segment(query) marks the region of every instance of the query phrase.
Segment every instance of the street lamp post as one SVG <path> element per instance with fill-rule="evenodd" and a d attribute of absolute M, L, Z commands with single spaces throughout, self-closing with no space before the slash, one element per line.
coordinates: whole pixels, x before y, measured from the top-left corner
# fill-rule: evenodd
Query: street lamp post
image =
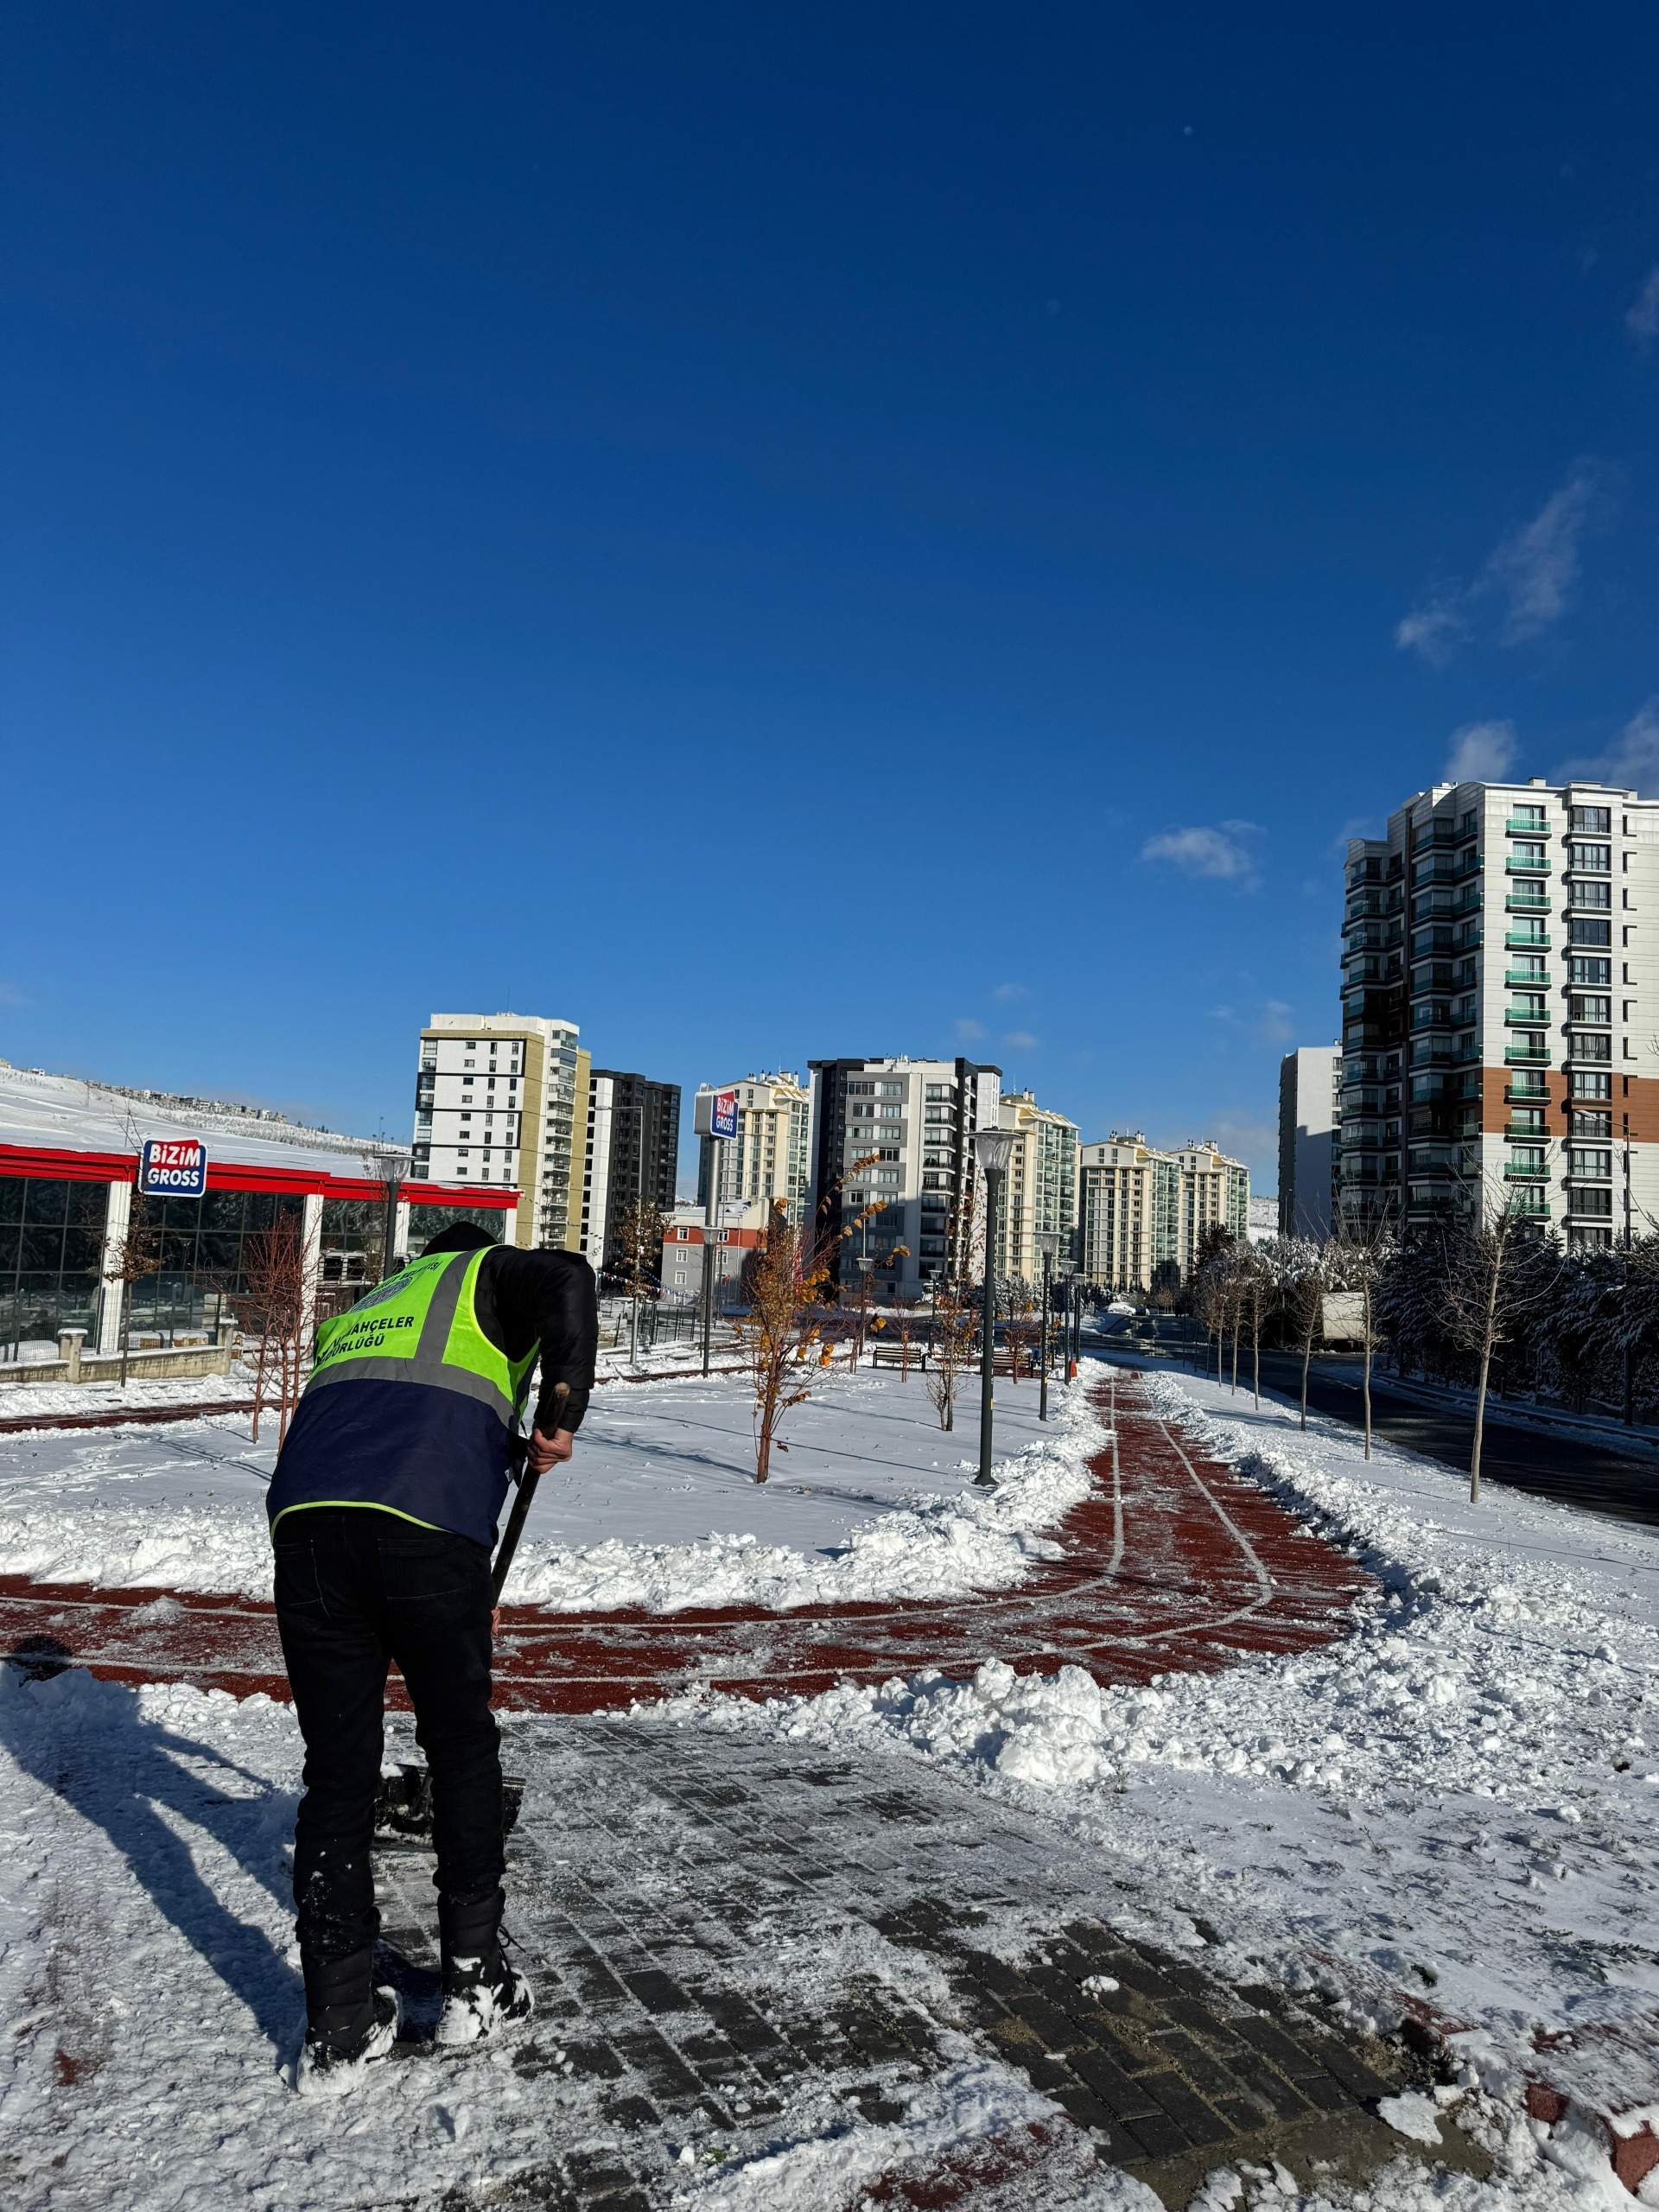
<path fill-rule="evenodd" d="M 717 1141 L 709 1135 L 702 1139 L 707 1153 L 707 1192 L 703 1231 L 703 1266 L 702 1333 L 702 1373 L 706 1379 L 710 1372 L 714 1281 L 716 1248 L 715 1233 L 720 1205 L 718 1192 L 720 1158 Z"/>
<path fill-rule="evenodd" d="M 1068 1258 L 1056 1261 L 1056 1273 L 1059 1276 L 1063 1295 L 1063 1321 L 1062 1341 L 1065 1352 L 1065 1379 L 1069 1382 L 1077 1380 L 1077 1364 L 1071 1351 L 1073 1331 L 1073 1314 L 1077 1289 L 1076 1262 Z"/>
<path fill-rule="evenodd" d="M 995 1487 L 992 1464 L 994 1406 L 995 1225 L 1001 1187 L 1014 1142 L 1014 1132 L 988 1128 L 978 1131 L 974 1139 L 975 1157 L 987 1181 L 987 1200 L 982 1321 L 980 1465 L 976 1482 L 979 1486 Z"/>
<path fill-rule="evenodd" d="M 1043 1260 L 1042 1280 L 1040 1353 L 1039 1420 L 1046 1422 L 1048 1418 L 1049 1343 L 1052 1274 L 1055 1256 L 1060 1239 L 1057 1232 L 1050 1230 L 1033 1232 L 1033 1242 Z"/>

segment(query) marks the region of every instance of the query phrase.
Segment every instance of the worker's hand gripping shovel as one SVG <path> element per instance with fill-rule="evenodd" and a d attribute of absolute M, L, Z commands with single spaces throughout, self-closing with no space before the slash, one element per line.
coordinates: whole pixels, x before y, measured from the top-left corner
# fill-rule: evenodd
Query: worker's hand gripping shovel
<path fill-rule="evenodd" d="M 397 1773 L 383 1775 L 376 1795 L 374 1825 L 377 1835 L 415 1839 L 431 1834 L 433 1813 L 430 1774 L 423 1765 L 403 1764 Z M 493 1565 L 491 1583 L 492 1607 L 498 1609 L 501 1591 L 517 1549 L 540 1478 L 540 1471 L 530 1464 L 528 1439 L 514 1434 L 509 1447 L 516 1464 L 517 1496 Z M 504 1830 L 511 1830 L 516 1822 L 524 1786 L 519 1778 L 504 1777 Z M 569 1385 L 561 1382 L 555 1389 L 556 1410 L 562 1415 L 569 1394 Z M 555 1433 L 563 1425 L 556 1418 Z"/>
<path fill-rule="evenodd" d="M 540 1478 L 540 1471 L 530 1465 L 528 1439 L 515 1434 L 511 1447 L 518 1463 L 516 1477 L 517 1494 L 509 1520 L 497 1551 L 492 1573 L 492 1606 L 499 1607 L 500 1594 L 512 1564 Z M 562 1382 L 556 1386 L 554 1394 L 557 1415 L 562 1415 L 569 1395 L 569 1385 Z M 556 1417 L 554 1423 L 555 1433 L 563 1424 Z"/>

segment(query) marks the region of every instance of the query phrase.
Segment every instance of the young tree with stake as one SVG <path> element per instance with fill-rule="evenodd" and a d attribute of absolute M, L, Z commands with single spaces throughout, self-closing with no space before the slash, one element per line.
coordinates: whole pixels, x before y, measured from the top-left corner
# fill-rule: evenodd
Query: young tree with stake
<path fill-rule="evenodd" d="M 1478 1503 L 1485 1409 L 1493 1359 L 1514 1336 L 1520 1323 L 1551 1288 L 1559 1268 L 1544 1274 L 1528 1268 L 1539 1244 L 1511 1194 L 1501 1191 L 1482 1196 L 1480 1211 L 1450 1246 L 1443 1296 L 1446 1325 L 1453 1343 L 1473 1357 L 1477 1367 L 1475 1420 L 1471 1450 L 1470 1498 Z"/>

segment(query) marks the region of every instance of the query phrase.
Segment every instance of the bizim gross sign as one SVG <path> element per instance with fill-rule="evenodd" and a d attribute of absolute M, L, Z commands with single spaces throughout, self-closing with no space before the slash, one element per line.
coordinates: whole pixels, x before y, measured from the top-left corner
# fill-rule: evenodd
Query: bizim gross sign
<path fill-rule="evenodd" d="M 207 1162 L 205 1144 L 195 1139 L 146 1141 L 142 1147 L 137 1182 L 138 1192 L 145 1196 L 195 1198 L 201 1197 L 205 1189 Z"/>

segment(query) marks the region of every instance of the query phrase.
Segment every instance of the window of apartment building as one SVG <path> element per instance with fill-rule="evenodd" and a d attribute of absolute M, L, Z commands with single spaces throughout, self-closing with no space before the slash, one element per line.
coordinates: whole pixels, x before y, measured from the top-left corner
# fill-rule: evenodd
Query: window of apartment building
<path fill-rule="evenodd" d="M 1611 834 L 1611 809 L 1574 806 L 1571 810 L 1571 827 L 1573 830 L 1605 835 Z"/>
<path fill-rule="evenodd" d="M 1572 1021 L 1595 1024 L 1611 1024 L 1611 998 L 1606 996 L 1574 995 L 1569 998 L 1569 1015 Z"/>
<path fill-rule="evenodd" d="M 905 1094 L 905 1085 L 899 1083 L 882 1082 L 877 1087 L 877 1095 L 883 1098 L 902 1098 Z"/>
<path fill-rule="evenodd" d="M 1605 1112 L 1575 1110 L 1571 1116 L 1571 1134 L 1574 1138 L 1610 1139 L 1611 1133 L 1611 1111 Z"/>
<path fill-rule="evenodd" d="M 952 1100 L 955 1096 L 955 1085 L 936 1083 L 930 1083 L 925 1085 L 925 1099 L 930 1102 Z"/>
<path fill-rule="evenodd" d="M 1606 1149 L 1592 1149 L 1573 1147 L 1569 1149 L 1568 1160 L 1570 1173 L 1575 1176 L 1611 1179 L 1612 1170 L 1611 1151 Z"/>
<path fill-rule="evenodd" d="M 1568 905 L 1574 908 L 1603 909 L 1611 908 L 1611 884 L 1592 879 L 1574 879 L 1568 887 Z"/>
<path fill-rule="evenodd" d="M 1575 1068 L 1569 1074 L 1570 1096 L 1574 1099 L 1611 1100 L 1611 1071 L 1597 1069 Z"/>
<path fill-rule="evenodd" d="M 1547 848 L 1543 842 L 1518 839 L 1511 844 L 1510 858 L 1513 865 L 1519 868 L 1535 868 L 1541 871 L 1548 867 Z"/>
<path fill-rule="evenodd" d="M 1531 803 L 1511 804 L 1507 818 L 1516 825 L 1525 825 L 1541 830 L 1547 827 L 1548 815 L 1545 806 Z"/>
<path fill-rule="evenodd" d="M 1574 957 L 1570 962 L 1570 981 L 1574 985 L 1606 986 L 1611 984 L 1611 960 Z"/>
<path fill-rule="evenodd" d="M 1568 846 L 1568 865 L 1573 869 L 1611 874 L 1611 848 L 1605 844 L 1573 842 Z"/>
<path fill-rule="evenodd" d="M 1574 916 L 1569 918 L 1569 941 L 1572 944 L 1592 947 L 1611 947 L 1611 921 Z"/>

